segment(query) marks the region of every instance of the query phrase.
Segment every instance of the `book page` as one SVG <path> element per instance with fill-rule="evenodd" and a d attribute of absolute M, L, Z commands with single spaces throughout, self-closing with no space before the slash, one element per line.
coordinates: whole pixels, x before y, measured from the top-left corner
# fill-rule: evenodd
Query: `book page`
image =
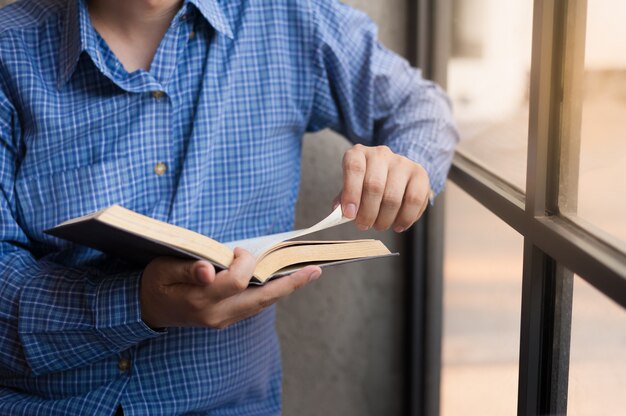
<path fill-rule="evenodd" d="M 240 247 L 245 249 L 251 253 L 257 258 L 273 246 L 281 242 L 293 239 L 352 221 L 353 220 L 343 217 L 341 207 L 339 205 L 331 214 L 316 224 L 308 228 L 248 239 L 224 243 L 224 245 L 232 249 L 236 247 Z"/>

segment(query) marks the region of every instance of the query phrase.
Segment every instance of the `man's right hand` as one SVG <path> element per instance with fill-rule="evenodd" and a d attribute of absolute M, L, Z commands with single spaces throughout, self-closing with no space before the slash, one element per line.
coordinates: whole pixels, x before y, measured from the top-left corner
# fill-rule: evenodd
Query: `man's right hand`
<path fill-rule="evenodd" d="M 247 251 L 237 247 L 234 252 L 234 259 L 229 269 L 216 273 L 212 264 L 206 261 L 194 261 L 165 257 L 154 258 L 145 268 L 141 280 L 141 312 L 143 321 L 152 328 L 178 327 L 207 327 L 221 329 L 258 313 L 321 275 L 321 269 L 316 266 L 308 266 L 292 274 L 270 282 L 261 287 L 247 288 L 256 264 L 254 257 Z"/>

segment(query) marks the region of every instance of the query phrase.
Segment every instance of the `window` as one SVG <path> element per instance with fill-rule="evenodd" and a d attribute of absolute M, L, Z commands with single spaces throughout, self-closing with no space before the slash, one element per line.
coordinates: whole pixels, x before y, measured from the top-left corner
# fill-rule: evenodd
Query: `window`
<path fill-rule="evenodd" d="M 441 392 L 441 412 L 442 416 L 465 415 L 497 416 L 514 414 L 516 409 L 518 374 L 521 292 L 523 240 L 518 233 L 453 184 L 449 184 L 446 193 L 446 209 L 443 307 L 444 305 Z M 489 253 L 487 262 L 484 256 Z"/>
<path fill-rule="evenodd" d="M 626 181 L 618 179 L 626 177 L 626 51 L 626 2 L 617 0 L 596 0 L 588 2 L 583 80 L 581 93 L 582 113 L 580 137 L 580 159 L 577 207 L 571 211 L 600 229 L 604 233 L 626 245 Z"/>
<path fill-rule="evenodd" d="M 510 230 L 499 237 L 503 245 L 517 232 L 522 242 L 512 249 L 517 253 L 504 274 L 514 273 L 521 292 L 518 320 L 519 334 L 516 393 L 516 403 L 507 403 L 519 414 L 600 414 L 603 410 L 579 398 L 581 390 L 597 404 L 605 403 L 623 409 L 624 370 L 612 371 L 611 362 L 621 370 L 624 353 L 623 323 L 626 304 L 626 140 L 626 56 L 623 45 L 626 41 L 626 5 L 622 0 L 518 0 L 507 2 L 495 0 L 418 0 L 418 61 L 433 79 L 448 87 L 458 113 L 462 142 L 450 175 L 452 182 L 488 210 L 488 218 L 459 238 L 451 234 L 449 227 L 466 221 L 467 202 L 459 209 L 458 191 L 453 185 L 448 189 L 446 238 L 462 240 L 446 242 L 445 279 L 443 361 L 441 408 L 446 415 L 471 413 L 444 401 L 453 399 L 450 346 L 458 340 L 449 337 L 462 325 L 450 324 L 463 313 L 453 302 L 460 280 L 451 265 L 463 250 L 472 250 L 486 265 L 493 256 L 486 234 L 492 233 L 499 218 Z M 463 283 L 470 302 L 484 282 L 468 277 Z M 485 320 L 479 331 L 492 334 L 499 329 L 498 323 Z M 441 227 L 429 225 L 431 239 L 441 238 Z M 469 355 L 464 359 L 478 373 L 485 363 L 472 363 Z M 442 204 L 429 213 L 429 221 L 437 220 Z M 493 304 L 476 308 L 482 314 L 500 300 L 483 299 Z M 606 314 L 605 318 L 589 324 L 595 313 Z M 591 361 L 598 365 L 596 374 L 589 373 Z M 510 322 L 504 336 L 510 339 Z M 593 376 L 602 381 L 592 386 Z M 465 242 L 474 241 L 470 249 Z"/>
<path fill-rule="evenodd" d="M 530 58 L 531 54 L 532 4 L 526 0 L 455 0 L 452 4 L 452 34 L 451 55 L 447 67 L 447 88 L 455 109 L 455 117 L 463 133 L 459 149 L 465 156 L 487 167 L 519 189 L 525 189 L 528 127 Z"/>
<path fill-rule="evenodd" d="M 611 416 L 621 414 L 626 408 L 626 395 L 622 394 L 626 391 L 626 330 L 626 311 L 579 277 L 575 276 L 573 293 L 571 345 L 568 396 L 568 414 L 572 416 L 581 415 Z"/>

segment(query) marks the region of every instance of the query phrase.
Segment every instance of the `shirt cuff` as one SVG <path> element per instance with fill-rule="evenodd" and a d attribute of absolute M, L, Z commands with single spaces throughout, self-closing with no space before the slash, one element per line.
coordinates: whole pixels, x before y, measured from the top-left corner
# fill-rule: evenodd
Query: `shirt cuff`
<path fill-rule="evenodd" d="M 141 271 L 126 274 L 118 275 L 110 279 L 102 279 L 99 283 L 96 292 L 94 309 L 95 313 L 95 328 L 113 353 L 122 351 L 144 340 L 157 337 L 168 331 L 156 331 L 150 328 L 141 318 L 140 288 L 141 276 Z"/>

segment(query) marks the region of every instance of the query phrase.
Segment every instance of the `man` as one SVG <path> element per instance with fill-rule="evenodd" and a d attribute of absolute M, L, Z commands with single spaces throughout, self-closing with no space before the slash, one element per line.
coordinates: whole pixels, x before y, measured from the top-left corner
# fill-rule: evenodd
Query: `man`
<path fill-rule="evenodd" d="M 344 184 L 338 202 L 360 228 L 405 230 L 418 219 L 427 204 L 430 187 L 436 193 L 442 189 L 456 139 L 445 95 L 377 41 L 375 26 L 362 14 L 334 0 L 33 0 L 14 3 L 0 12 L 0 415 L 154 414 L 261 415 L 280 414 L 281 371 L 272 303 L 320 276 L 321 270 L 312 266 L 258 289 L 245 289 L 255 263 L 250 254 L 238 249 L 231 268 L 217 273 L 208 262 L 158 258 L 142 270 L 98 252 L 47 236 L 43 230 L 61 221 L 117 203 L 144 214 L 189 228 L 224 242 L 291 229 L 299 180 L 302 134 L 330 127 L 357 143 L 344 157 Z"/>

